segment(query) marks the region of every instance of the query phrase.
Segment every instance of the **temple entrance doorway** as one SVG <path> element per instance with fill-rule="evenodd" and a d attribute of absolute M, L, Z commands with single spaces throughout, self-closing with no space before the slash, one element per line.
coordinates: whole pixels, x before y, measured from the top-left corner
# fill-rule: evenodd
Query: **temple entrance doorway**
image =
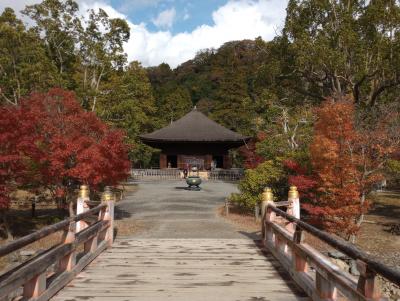
<path fill-rule="evenodd" d="M 167 167 L 170 168 L 176 168 L 178 167 L 177 160 L 177 155 L 167 155 Z"/>
<path fill-rule="evenodd" d="M 213 167 L 218 168 L 223 168 L 223 156 L 213 156 L 212 161 L 213 159 L 215 166 Z"/>

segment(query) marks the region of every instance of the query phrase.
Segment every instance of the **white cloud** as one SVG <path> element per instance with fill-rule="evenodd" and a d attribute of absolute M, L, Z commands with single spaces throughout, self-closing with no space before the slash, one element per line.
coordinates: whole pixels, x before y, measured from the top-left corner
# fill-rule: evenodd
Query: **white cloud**
<path fill-rule="evenodd" d="M 22 19 L 23 22 L 29 26 L 32 25 L 32 20 L 28 17 L 20 13 L 27 5 L 31 5 L 36 4 L 41 2 L 41 0 L 0 0 L 0 15 L 6 7 L 10 7 L 14 10 L 17 17 L 21 19 Z"/>
<path fill-rule="evenodd" d="M 10 7 L 12 8 L 18 13 L 25 8 L 26 5 L 30 5 L 35 4 L 41 2 L 41 0 L 0 0 L 0 12 L 2 12 L 6 7 Z"/>
<path fill-rule="evenodd" d="M 84 18 L 88 18 L 89 15 L 88 10 L 92 9 L 97 12 L 100 8 L 104 10 L 110 18 L 116 18 L 127 19 L 126 15 L 123 14 L 114 9 L 113 7 L 108 4 L 107 4 L 100 2 L 88 2 L 84 0 L 80 0 L 79 3 L 79 10 L 82 15 Z M 133 24 L 128 21 L 129 25 L 130 25 Z"/>
<path fill-rule="evenodd" d="M 152 66 L 165 62 L 175 67 L 181 63 L 194 57 L 199 50 L 207 48 L 217 48 L 227 41 L 246 39 L 253 39 L 259 36 L 266 40 L 271 40 L 280 30 L 283 25 L 286 12 L 287 0 L 259 0 L 255 1 L 246 0 L 230 1 L 223 6 L 214 11 L 212 17 L 214 25 L 202 25 L 197 27 L 193 31 L 173 34 L 169 31 L 150 32 L 143 24 L 135 25 L 131 24 L 131 40 L 127 43 L 126 48 L 129 60 L 139 60 L 146 66 Z"/>
<path fill-rule="evenodd" d="M 212 15 L 213 25 L 201 25 L 190 32 L 183 32 L 175 34 L 168 30 L 162 30 L 154 32 L 149 31 L 145 23 L 134 24 L 128 20 L 131 31 L 131 37 L 125 48 L 129 61 L 138 60 L 145 66 L 153 66 L 165 62 L 174 67 L 194 57 L 198 51 L 207 48 L 218 48 L 224 43 L 231 40 L 252 39 L 260 36 L 265 40 L 271 40 L 280 30 L 283 24 L 286 13 L 285 11 L 288 0 L 230 0 L 224 5 L 215 10 Z M 99 1 L 79 0 L 82 13 L 89 8 L 97 9 L 101 7 L 112 17 L 128 18 L 108 4 Z M 41 0 L 1 0 L 0 9 L 7 6 L 23 8 L 26 3 L 30 4 Z M 162 23 L 158 23 L 168 27 L 170 23 L 166 21 Z M 174 9 L 174 18 L 176 13 Z"/>
<path fill-rule="evenodd" d="M 176 13 L 175 7 L 170 9 L 167 9 L 163 11 L 154 19 L 152 19 L 153 24 L 158 27 L 163 28 L 171 28 L 175 19 Z"/>

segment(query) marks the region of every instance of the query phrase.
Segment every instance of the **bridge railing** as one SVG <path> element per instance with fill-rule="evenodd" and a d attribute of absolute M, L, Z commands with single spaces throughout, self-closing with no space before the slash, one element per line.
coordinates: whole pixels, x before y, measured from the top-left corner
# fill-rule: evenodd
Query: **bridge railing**
<path fill-rule="evenodd" d="M 400 282 L 400 271 L 396 269 L 383 264 L 358 248 L 354 245 L 344 240 L 320 230 L 300 220 L 300 209 L 299 196 L 295 187 L 291 187 L 288 202 L 274 202 L 271 190 L 266 190 L 263 195 L 262 210 L 263 215 L 262 224 L 263 243 L 286 270 L 297 284 L 301 287 L 312 300 L 385 300 L 381 294 L 378 279 L 378 275 L 399 286 Z M 360 276 L 356 277 L 341 269 L 326 256 L 305 242 L 304 237 L 305 232 L 312 235 L 355 260 Z M 277 208 L 282 206 L 288 207 L 286 212 Z"/>
<path fill-rule="evenodd" d="M 82 185 L 77 203 L 77 215 L 50 226 L 45 227 L 38 231 L 20 238 L 0 247 L 0 257 L 5 256 L 41 239 L 59 231 L 64 231 L 60 242 L 6 272 L 0 276 L 0 300 L 33 300 L 37 301 L 48 300 L 67 284 L 85 267 L 103 251 L 113 243 L 114 197 L 108 188 L 103 195 L 102 203 L 89 210 L 89 195 L 87 187 Z"/>

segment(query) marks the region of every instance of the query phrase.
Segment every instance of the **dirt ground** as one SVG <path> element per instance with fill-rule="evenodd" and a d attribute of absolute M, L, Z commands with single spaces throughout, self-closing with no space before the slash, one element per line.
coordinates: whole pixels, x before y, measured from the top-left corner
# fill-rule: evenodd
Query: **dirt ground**
<path fill-rule="evenodd" d="M 391 226 L 396 224 L 400 224 L 400 192 L 380 192 L 373 195 L 373 201 L 372 206 L 362 226 L 357 239 L 357 244 L 364 250 L 379 258 L 381 260 L 388 265 L 400 267 L 400 236 L 389 233 Z"/>

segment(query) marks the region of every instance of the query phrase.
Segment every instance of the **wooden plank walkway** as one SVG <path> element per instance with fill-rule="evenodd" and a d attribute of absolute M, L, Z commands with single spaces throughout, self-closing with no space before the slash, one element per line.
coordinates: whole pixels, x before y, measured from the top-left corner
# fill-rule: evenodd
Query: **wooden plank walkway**
<path fill-rule="evenodd" d="M 279 263 L 269 255 L 265 255 L 252 240 L 244 239 L 138 239 L 120 238 L 114 243 L 112 248 L 102 254 L 67 286 L 51 300 L 58 301 L 97 300 L 102 301 L 128 301 L 132 300 L 147 301 L 169 300 L 184 301 L 223 301 L 227 300 L 274 301 L 309 300 L 297 288 L 287 275 L 279 267 Z"/>

